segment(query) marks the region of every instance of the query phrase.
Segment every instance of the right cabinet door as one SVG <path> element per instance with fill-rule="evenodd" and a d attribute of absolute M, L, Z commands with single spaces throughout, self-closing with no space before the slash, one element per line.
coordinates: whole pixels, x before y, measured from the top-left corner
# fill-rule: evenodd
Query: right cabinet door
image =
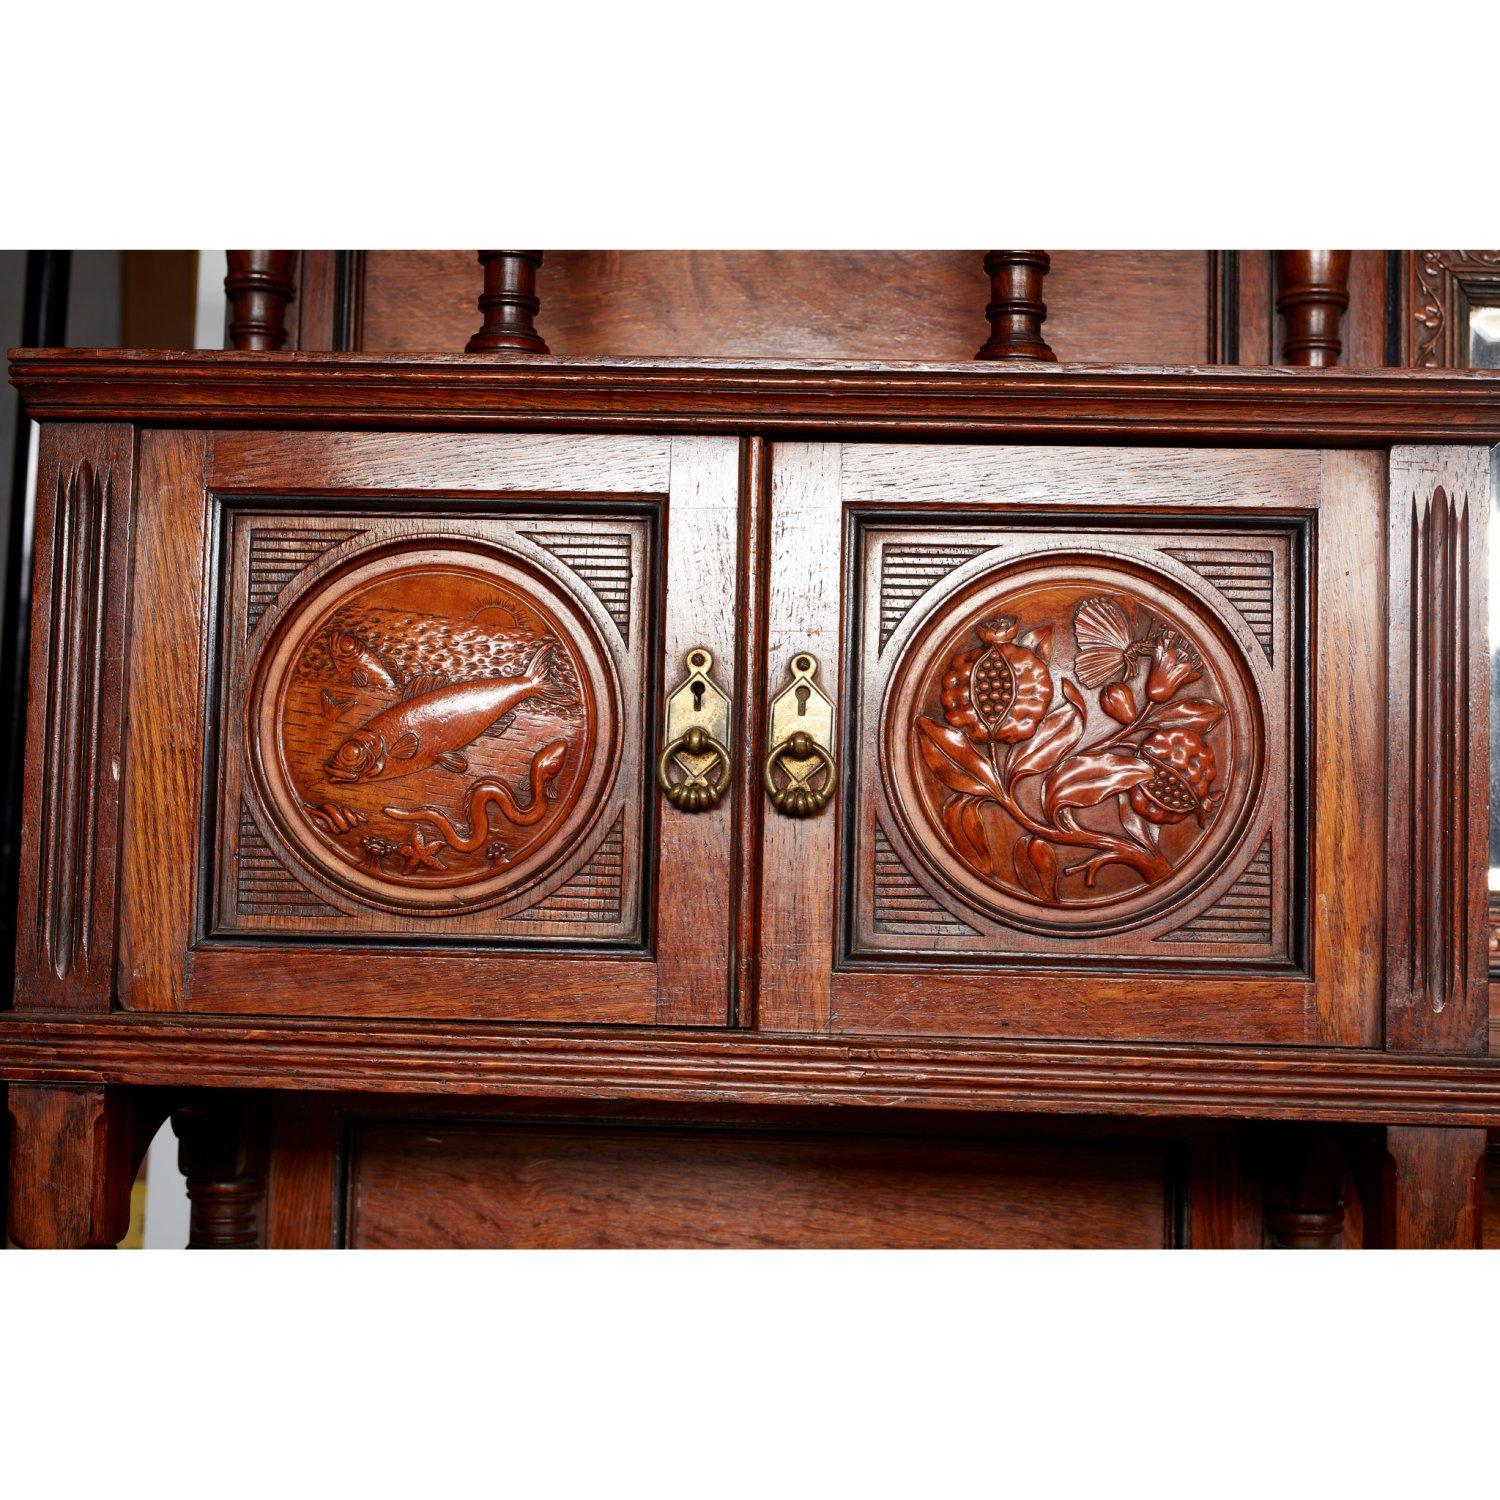
<path fill-rule="evenodd" d="M 768 735 L 780 740 L 825 695 L 834 720 L 767 767 L 759 1024 L 768 1029 L 1362 1045 L 1379 1041 L 1383 926 L 1385 466 L 1383 455 L 1339 452 L 1026 447 L 951 448 L 824 444 L 780 447 L 773 461 L 767 693 L 810 681 L 817 690 L 768 713 Z"/>

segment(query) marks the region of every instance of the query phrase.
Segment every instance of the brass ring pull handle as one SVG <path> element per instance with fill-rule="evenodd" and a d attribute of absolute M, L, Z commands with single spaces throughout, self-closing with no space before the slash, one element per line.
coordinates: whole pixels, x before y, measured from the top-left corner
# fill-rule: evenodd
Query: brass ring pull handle
<path fill-rule="evenodd" d="M 797 731 L 772 749 L 766 759 L 763 776 L 765 787 L 775 808 L 787 816 L 800 818 L 814 815 L 826 806 L 836 788 L 837 768 L 831 753 L 804 731 Z M 778 787 L 775 774 L 778 768 L 787 779 L 785 784 Z M 820 771 L 824 773 L 816 785 L 812 780 Z"/>
<path fill-rule="evenodd" d="M 691 813 L 707 810 L 717 806 L 730 782 L 733 769 L 731 756 L 723 744 L 700 725 L 693 725 L 683 734 L 676 737 L 664 748 L 658 762 L 658 781 L 668 801 L 676 808 Z M 686 773 L 686 779 L 678 781 L 671 780 L 670 769 L 674 763 Z M 691 768 L 708 756 L 714 757 L 712 763 Z M 717 765 L 718 775 L 711 779 L 708 774 Z"/>
<path fill-rule="evenodd" d="M 712 656 L 704 647 L 694 647 L 685 654 L 686 675 L 667 697 L 663 749 L 657 763 L 657 781 L 669 804 L 685 813 L 700 813 L 717 807 L 733 776 L 733 762 L 724 742 L 729 737 L 730 701 L 711 678 Z"/>
<path fill-rule="evenodd" d="M 837 787 L 837 768 L 833 753 L 834 705 L 817 684 L 818 660 L 810 652 L 795 652 L 788 663 L 790 681 L 770 703 L 769 737 L 772 747 L 764 762 L 763 783 L 774 808 L 785 816 L 800 818 L 812 817 L 828 805 Z"/>

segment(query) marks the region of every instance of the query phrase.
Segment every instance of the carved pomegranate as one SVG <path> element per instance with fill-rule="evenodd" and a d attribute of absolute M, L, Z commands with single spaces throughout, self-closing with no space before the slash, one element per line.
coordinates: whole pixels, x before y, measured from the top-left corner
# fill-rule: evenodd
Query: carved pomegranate
<path fill-rule="evenodd" d="M 1253 788 L 1241 736 L 1251 727 L 1245 663 L 1219 629 L 1179 593 L 1104 563 L 1070 562 L 1008 568 L 990 591 L 972 591 L 959 618 L 935 616 L 925 638 L 917 634 L 892 682 L 892 784 L 916 794 L 892 805 L 899 824 L 910 818 L 912 846 L 937 876 L 972 900 L 1023 924 L 1074 933 L 1096 920 L 1119 924 L 1133 911 L 1150 920 L 1211 868 L 1206 857 L 1232 835 Z"/>
<path fill-rule="evenodd" d="M 1150 779 L 1133 787 L 1130 792 L 1130 804 L 1140 815 L 1157 824 L 1176 823 L 1193 813 L 1202 822 L 1204 812 L 1212 805 L 1209 790 L 1217 773 L 1213 749 L 1192 729 L 1175 728 L 1156 730 L 1146 738 L 1139 750 L 1140 757 L 1155 769 Z"/>
<path fill-rule="evenodd" d="M 1047 666 L 1035 649 L 1014 642 L 1018 623 L 1015 617 L 1003 616 L 983 621 L 975 631 L 987 649 L 966 649 L 951 660 L 943 679 L 941 701 L 947 723 L 964 731 L 973 742 L 1014 744 L 1032 737 L 1053 699 L 1053 683 Z"/>

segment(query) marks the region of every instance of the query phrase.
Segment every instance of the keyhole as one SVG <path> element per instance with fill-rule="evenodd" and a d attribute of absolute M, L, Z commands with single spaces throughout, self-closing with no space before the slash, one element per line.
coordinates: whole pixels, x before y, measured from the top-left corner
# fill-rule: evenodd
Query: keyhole
<path fill-rule="evenodd" d="M 694 712 L 701 712 L 703 704 L 705 685 L 700 681 L 693 681 L 691 687 L 693 698 Z"/>
<path fill-rule="evenodd" d="M 810 696 L 810 687 L 804 683 L 798 683 L 795 688 L 795 694 L 797 702 L 797 712 L 799 716 L 805 715 L 807 710 L 807 703 Z"/>

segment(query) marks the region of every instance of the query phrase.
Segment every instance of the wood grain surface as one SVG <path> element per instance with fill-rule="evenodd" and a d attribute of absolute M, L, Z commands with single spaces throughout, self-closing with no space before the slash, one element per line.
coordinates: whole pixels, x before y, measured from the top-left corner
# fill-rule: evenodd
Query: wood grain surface
<path fill-rule="evenodd" d="M 958 1138 L 845 1137 L 753 1133 L 372 1122 L 355 1125 L 350 1147 L 347 1243 L 353 1247 L 512 1248 L 1159 1248 L 1171 1242 L 1170 1174 L 1161 1149 L 1016 1145 Z"/>
<path fill-rule="evenodd" d="M 1500 373 L 1482 371 L 1368 371 L 1206 367 L 1126 367 L 975 362 L 948 365 L 585 359 L 551 357 L 403 356 L 13 349 L 10 374 L 37 420 L 136 421 L 149 424 L 358 428 L 539 428 L 752 433 L 1077 441 L 1232 443 L 1253 447 L 1367 446 L 1393 442 L 1500 442 Z"/>

